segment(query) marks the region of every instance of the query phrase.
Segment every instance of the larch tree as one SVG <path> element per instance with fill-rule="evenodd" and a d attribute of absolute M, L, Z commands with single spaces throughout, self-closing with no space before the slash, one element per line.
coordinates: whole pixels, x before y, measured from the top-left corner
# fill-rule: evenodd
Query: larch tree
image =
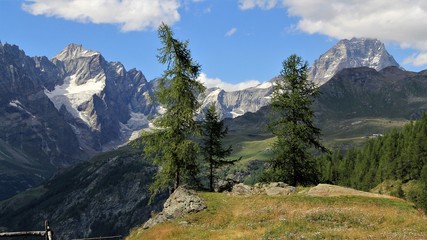
<path fill-rule="evenodd" d="M 150 189 L 154 195 L 159 191 L 172 187 L 172 191 L 184 183 L 189 183 L 194 179 L 198 172 L 197 151 L 198 153 L 198 143 L 194 141 L 196 135 L 200 135 L 200 125 L 195 119 L 196 112 L 200 105 L 197 99 L 197 95 L 204 92 L 205 88 L 201 83 L 196 80 L 200 72 L 200 65 L 193 61 L 188 45 L 188 41 L 182 42 L 173 37 L 173 33 L 169 26 L 162 24 L 158 30 L 158 35 L 163 46 L 159 51 L 158 59 L 160 63 L 165 64 L 167 67 L 161 80 L 157 94 L 157 101 L 166 109 L 163 115 L 154 120 L 155 129 L 150 132 L 146 132 L 142 134 L 141 142 L 144 148 L 145 155 L 153 158 L 153 162 L 159 166 L 159 170 L 155 176 L 155 180 Z"/>
<path fill-rule="evenodd" d="M 223 138 L 227 135 L 228 128 L 224 127 L 224 123 L 220 118 L 214 105 L 211 105 L 207 110 L 202 126 L 202 150 L 204 157 L 205 162 L 207 162 L 209 166 L 209 187 L 210 191 L 214 191 L 214 170 L 219 167 L 226 164 L 232 164 L 239 160 L 224 160 L 231 154 L 232 150 L 232 146 L 229 146 L 226 148 L 223 147 L 222 142 Z"/>
<path fill-rule="evenodd" d="M 313 147 L 321 151 L 329 151 L 320 143 L 320 129 L 314 125 L 314 112 L 311 107 L 315 97 L 319 95 L 319 88 L 311 81 L 307 80 L 307 63 L 302 61 L 301 57 L 296 55 L 292 55 L 283 62 L 283 68 L 279 77 L 274 84 L 271 106 L 272 112 L 272 117 L 268 126 L 271 131 L 277 138 L 272 147 L 273 155 L 269 162 L 271 167 L 266 173 L 266 180 L 275 181 L 283 181 L 293 185 L 303 185 L 318 183 L 318 171 L 313 156 Z"/>

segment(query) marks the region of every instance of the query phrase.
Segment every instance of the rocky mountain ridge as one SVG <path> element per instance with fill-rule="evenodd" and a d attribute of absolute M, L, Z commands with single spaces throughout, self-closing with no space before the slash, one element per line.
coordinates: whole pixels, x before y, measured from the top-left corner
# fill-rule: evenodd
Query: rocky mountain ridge
<path fill-rule="evenodd" d="M 386 67 L 393 66 L 400 67 L 393 57 L 387 51 L 383 43 L 377 39 L 363 38 L 353 38 L 349 40 L 345 39 L 341 40 L 333 47 L 319 57 L 310 68 L 307 75 L 309 79 L 320 85 L 322 85 L 328 81 L 338 72 L 343 69 L 347 68 L 368 67 L 380 71 Z"/>
<path fill-rule="evenodd" d="M 82 133 L 86 136 L 93 134 L 90 142 L 86 137 L 78 137 L 93 148 L 99 150 L 112 141 L 123 142 L 130 138 L 132 131 L 141 129 L 148 126 L 147 117 L 155 113 L 156 109 L 152 99 L 152 88 L 141 72 L 134 69 L 127 71 L 121 63 L 115 62 L 107 62 L 99 52 L 84 49 L 81 45 L 71 44 L 52 59 L 53 63 L 65 73 L 60 84 L 55 85 L 54 89 L 44 91 L 58 110 L 62 109 L 70 114 L 69 122 L 74 126 L 76 134 Z"/>

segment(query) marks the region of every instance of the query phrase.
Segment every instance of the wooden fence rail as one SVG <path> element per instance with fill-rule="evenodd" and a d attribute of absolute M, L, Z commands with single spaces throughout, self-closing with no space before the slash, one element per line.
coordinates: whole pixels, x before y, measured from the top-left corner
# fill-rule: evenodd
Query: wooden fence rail
<path fill-rule="evenodd" d="M 109 239 L 113 239 L 122 238 L 122 236 L 120 235 L 118 235 L 116 236 L 99 237 L 95 237 L 87 238 L 75 239 L 71 239 L 74 240 L 96 240 Z"/>
<path fill-rule="evenodd" d="M 45 221 L 45 230 L 43 231 L 30 231 L 12 232 L 0 232 L 0 237 L 15 237 L 32 236 L 36 236 L 45 237 L 46 239 L 47 240 L 53 240 L 53 234 L 48 224 L 48 221 Z"/>

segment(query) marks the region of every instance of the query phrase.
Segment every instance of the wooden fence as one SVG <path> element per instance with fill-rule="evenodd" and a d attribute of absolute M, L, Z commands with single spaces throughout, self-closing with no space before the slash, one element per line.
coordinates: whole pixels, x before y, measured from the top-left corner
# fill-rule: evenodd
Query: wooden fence
<path fill-rule="evenodd" d="M 53 240 L 53 233 L 48 223 L 48 221 L 45 221 L 45 230 L 43 231 L 31 231 L 11 232 L 0 232 L 0 238 L 3 237 L 21 237 L 32 236 L 45 237 L 46 240 Z M 123 237 L 120 235 L 116 235 L 118 236 L 98 237 L 89 238 L 73 239 L 74 240 L 93 240 L 112 239 L 118 239 Z"/>
<path fill-rule="evenodd" d="M 120 235 L 116 235 L 118 236 L 114 236 L 100 237 L 95 237 L 87 238 L 75 239 L 71 239 L 74 240 L 96 240 L 111 239 L 118 239 L 123 237 Z"/>
<path fill-rule="evenodd" d="M 30 231 L 12 232 L 0 232 L 0 237 L 17 237 L 30 236 L 34 236 L 45 237 L 46 240 L 53 240 L 53 234 L 51 229 L 49 226 L 48 221 L 45 221 L 45 230 L 43 231 Z"/>

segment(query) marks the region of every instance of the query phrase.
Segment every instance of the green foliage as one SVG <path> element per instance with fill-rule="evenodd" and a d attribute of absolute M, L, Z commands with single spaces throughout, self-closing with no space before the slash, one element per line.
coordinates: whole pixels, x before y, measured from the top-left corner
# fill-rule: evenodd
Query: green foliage
<path fill-rule="evenodd" d="M 307 80 L 307 63 L 302 61 L 300 57 L 292 54 L 288 59 L 283 62 L 283 68 L 280 78 L 275 82 L 272 97 L 271 108 L 274 115 L 269 125 L 269 129 L 277 138 L 273 146 L 274 157 L 269 161 L 272 167 L 270 171 L 266 173 L 266 180 L 278 180 L 286 182 L 292 185 L 304 185 L 318 182 L 318 175 L 311 149 L 313 147 L 325 152 L 326 150 L 320 142 L 320 129 L 314 126 L 313 122 L 314 116 L 314 112 L 311 107 L 315 97 L 319 95 L 319 88 L 312 82 Z"/>
<path fill-rule="evenodd" d="M 400 131 L 394 130 L 382 136 L 369 140 L 362 149 L 350 149 L 346 152 L 338 151 L 333 154 L 322 156 L 318 158 L 319 166 L 322 181 L 351 187 L 367 191 L 373 188 L 386 180 L 400 180 L 405 183 L 416 179 L 420 184 L 408 191 L 405 197 L 414 202 L 419 206 L 427 210 L 427 120 L 427 115 L 425 115 L 417 121 L 408 124 Z M 398 187 L 392 194 L 400 197 L 404 197 L 402 186 Z"/>
<path fill-rule="evenodd" d="M 182 42 L 174 38 L 171 30 L 167 25 L 163 24 L 159 27 L 158 34 L 163 47 L 159 49 L 160 53 L 158 57 L 160 63 L 168 65 L 160 84 L 160 89 L 157 93 L 157 101 L 166 108 L 165 113 L 154 121 L 156 129 L 151 132 L 142 134 L 141 144 L 144 146 L 144 153 L 148 156 L 152 157 L 155 164 L 159 165 L 159 170 L 155 177 L 155 181 L 150 189 L 154 194 L 173 185 L 174 189 L 183 183 L 189 183 L 197 175 L 198 169 L 197 157 L 198 145 L 194 140 L 195 135 L 200 134 L 200 126 L 194 119 L 196 112 L 200 105 L 196 97 L 205 90 L 204 86 L 196 80 L 200 72 L 200 66 L 192 60 L 188 45 L 188 41 Z"/>
<path fill-rule="evenodd" d="M 427 213 L 427 165 L 424 165 L 421 172 L 420 180 L 421 184 L 420 183 L 421 189 L 421 194 L 418 205 L 421 206 Z"/>
<path fill-rule="evenodd" d="M 232 149 L 231 145 L 227 148 L 223 148 L 222 143 L 223 138 L 227 135 L 228 129 L 224 127 L 223 121 L 220 121 L 219 116 L 214 105 L 211 105 L 208 109 L 205 116 L 202 127 L 202 151 L 204 156 L 204 160 L 209 164 L 209 187 L 211 191 L 213 191 L 214 179 L 214 169 L 226 164 L 232 164 L 237 160 L 225 160 L 226 157 L 230 156 Z"/>

